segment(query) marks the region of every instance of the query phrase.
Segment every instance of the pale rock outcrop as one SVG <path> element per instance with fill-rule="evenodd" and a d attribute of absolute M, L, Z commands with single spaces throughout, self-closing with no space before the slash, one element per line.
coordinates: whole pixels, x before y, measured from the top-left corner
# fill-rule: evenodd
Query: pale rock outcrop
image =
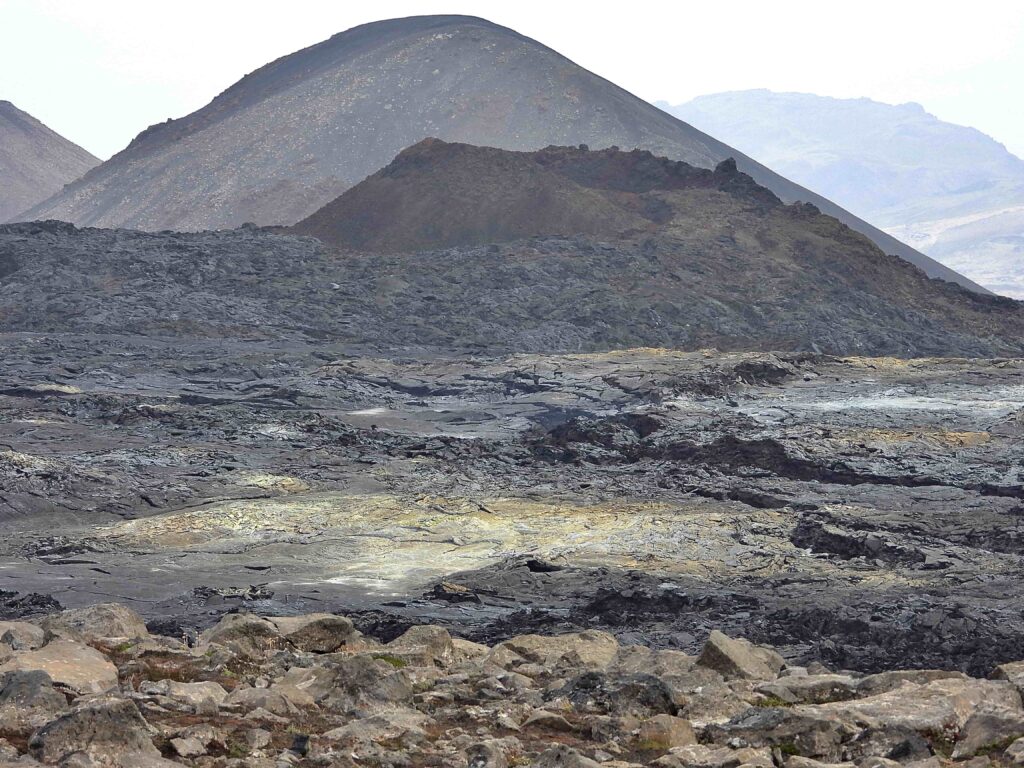
<path fill-rule="evenodd" d="M 52 635 L 82 643 L 91 644 L 113 639 L 122 640 L 134 640 L 147 638 L 149 633 L 145 623 L 141 616 L 126 606 L 116 603 L 104 603 L 76 609 L 70 609 L 48 617 L 39 622 L 41 628 Z"/>
<path fill-rule="evenodd" d="M 782 657 L 773 650 L 759 647 L 743 639 L 733 639 L 714 629 L 709 636 L 696 663 L 701 666 L 718 671 L 728 680 L 733 679 L 774 680 L 784 665 Z"/>
<path fill-rule="evenodd" d="M 314 653 L 330 653 L 338 650 L 359 636 L 350 619 L 332 614 L 310 614 L 310 615 L 291 617 L 269 617 L 269 621 L 274 624 L 286 642 L 297 650 Z"/>
<path fill-rule="evenodd" d="M 0 666 L 0 672 L 39 670 L 48 674 L 56 687 L 74 695 L 102 693 L 118 687 L 118 668 L 101 653 L 89 646 L 67 640 L 57 639 L 36 650 L 17 653 Z"/>

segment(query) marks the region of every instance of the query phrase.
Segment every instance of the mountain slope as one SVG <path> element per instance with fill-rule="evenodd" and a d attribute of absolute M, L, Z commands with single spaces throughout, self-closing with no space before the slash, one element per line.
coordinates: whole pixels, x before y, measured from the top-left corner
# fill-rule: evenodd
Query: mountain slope
<path fill-rule="evenodd" d="M 98 158 L 54 132 L 35 118 L 19 109 L 9 102 L 0 100 L 0 206 L 0 221 L 4 221 L 51 196 L 64 185 L 76 179 L 100 162 Z"/>
<path fill-rule="evenodd" d="M 707 95 L 678 106 L 662 105 L 671 113 L 719 136 L 781 173 L 816 190 L 994 291 L 1024 298 L 1024 161 L 1007 151 L 1005 147 L 979 131 L 941 121 L 916 104 L 888 105 L 865 99 L 836 99 L 806 94 L 757 90 Z"/>
<path fill-rule="evenodd" d="M 742 169 L 787 201 L 808 200 L 867 234 L 885 250 L 920 265 L 928 274 L 969 285 L 968 281 L 844 211 L 530 39 L 482 19 L 460 16 L 427 16 L 379 22 L 352 29 L 252 72 L 196 113 L 143 131 L 128 147 L 68 189 L 22 215 L 26 219 L 58 218 L 82 225 L 190 230 L 236 226 L 242 223 L 291 224 L 308 215 L 390 161 L 398 151 L 428 137 L 529 151 L 553 144 L 637 147 L 708 168 L 733 155 Z"/>

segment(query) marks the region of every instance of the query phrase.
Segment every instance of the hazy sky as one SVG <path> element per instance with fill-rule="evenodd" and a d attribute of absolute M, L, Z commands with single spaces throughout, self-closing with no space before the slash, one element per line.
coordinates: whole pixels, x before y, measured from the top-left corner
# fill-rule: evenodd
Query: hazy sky
<path fill-rule="evenodd" d="M 487 2 L 272 0 L 174 0 L 160 4 L 141 0 L 0 0 L 0 95 L 103 158 L 121 149 L 146 126 L 196 110 L 253 68 L 358 24 L 385 18 L 432 13 L 462 13 L 483 16 L 527 34 L 647 100 L 679 103 L 704 93 L 760 87 L 844 97 L 866 96 L 889 103 L 917 101 L 942 119 L 979 128 L 1024 156 L 1024 3 L 1019 0 L 892 0 L 859 2 L 732 0 L 609 3 L 518 0 Z"/>

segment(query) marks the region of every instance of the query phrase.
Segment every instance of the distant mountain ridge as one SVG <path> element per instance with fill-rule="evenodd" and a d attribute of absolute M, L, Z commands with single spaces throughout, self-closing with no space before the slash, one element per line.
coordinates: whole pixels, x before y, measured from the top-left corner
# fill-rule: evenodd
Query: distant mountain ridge
<path fill-rule="evenodd" d="M 785 201 L 807 200 L 871 237 L 882 249 L 911 261 L 929 274 L 979 290 L 978 286 L 814 194 L 523 35 L 479 18 L 460 16 L 425 16 L 379 22 L 352 29 L 253 71 L 196 113 L 143 131 L 129 147 L 57 195 L 19 216 L 24 219 L 54 218 L 92 226 L 190 230 L 233 227 L 249 221 L 261 224 L 293 224 L 388 163 L 399 151 L 428 137 L 517 150 L 535 150 L 551 144 L 636 147 L 709 169 L 728 157 Z"/>
<path fill-rule="evenodd" d="M 64 138 L 27 113 L 19 109 L 9 101 L 0 100 L 0 221 L 5 221 L 56 193 L 64 185 L 78 178 L 91 168 L 99 164 L 100 160 L 84 149 Z"/>
<path fill-rule="evenodd" d="M 867 99 L 837 99 L 807 94 L 753 90 L 708 95 L 677 106 L 660 104 L 671 113 L 721 137 L 794 181 L 810 186 L 906 242 L 995 291 L 1024 298 L 1024 162 L 983 132 L 939 120 L 917 104 L 888 105 Z"/>

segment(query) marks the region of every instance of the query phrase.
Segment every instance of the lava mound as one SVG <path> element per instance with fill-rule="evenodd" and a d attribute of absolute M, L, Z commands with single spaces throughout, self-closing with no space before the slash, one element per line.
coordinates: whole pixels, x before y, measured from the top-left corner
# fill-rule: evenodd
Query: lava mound
<path fill-rule="evenodd" d="M 597 237 L 616 237 L 656 231 L 674 218 L 682 205 L 661 193 L 685 190 L 719 191 L 763 209 L 782 206 L 777 196 L 737 170 L 734 160 L 723 161 L 713 171 L 658 157 L 647 151 L 620 152 L 615 148 L 591 152 L 585 147 L 551 147 L 535 152 L 515 152 L 442 141 L 431 137 L 403 151 L 391 163 L 292 228 L 295 233 L 315 236 L 331 246 L 354 250 L 391 253 L 508 242 L 531 237 L 587 235 Z"/>

